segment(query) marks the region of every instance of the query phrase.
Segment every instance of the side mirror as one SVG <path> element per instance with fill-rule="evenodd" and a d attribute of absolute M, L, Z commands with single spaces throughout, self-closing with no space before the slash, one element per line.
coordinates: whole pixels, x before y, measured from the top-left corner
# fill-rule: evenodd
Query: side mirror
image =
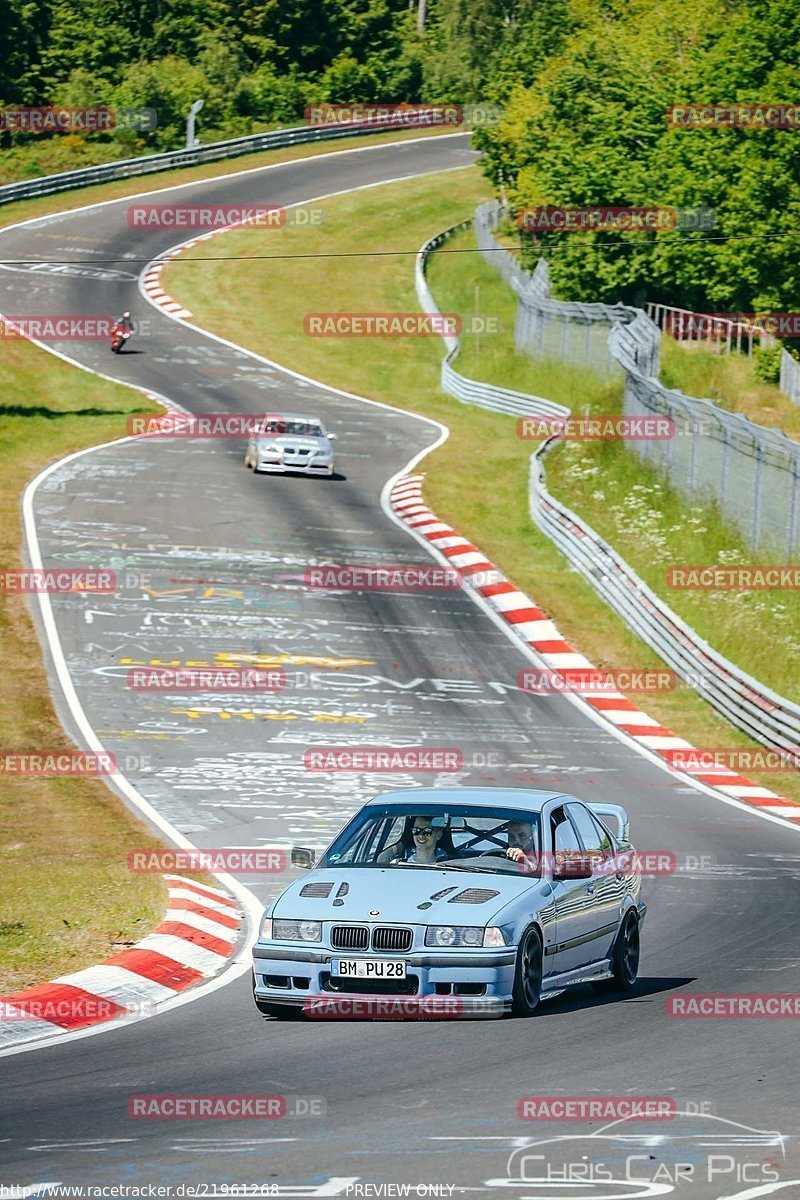
<path fill-rule="evenodd" d="M 566 860 L 554 866 L 553 877 L 553 882 L 566 882 L 592 878 L 593 874 L 592 864 L 584 858 L 572 860 Z"/>
<path fill-rule="evenodd" d="M 312 868 L 315 863 L 315 850 L 302 847 L 293 847 L 291 851 L 291 862 L 292 866 L 307 870 Z"/>
<path fill-rule="evenodd" d="M 328 432 L 326 436 L 330 440 L 336 440 L 338 435 L 334 432 Z"/>

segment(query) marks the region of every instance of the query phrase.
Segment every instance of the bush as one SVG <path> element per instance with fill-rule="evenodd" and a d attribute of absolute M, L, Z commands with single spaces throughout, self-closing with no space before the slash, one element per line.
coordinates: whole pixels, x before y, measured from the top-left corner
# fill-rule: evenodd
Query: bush
<path fill-rule="evenodd" d="M 754 353 L 754 372 L 757 379 L 764 383 L 776 384 L 780 381 L 781 359 L 783 347 L 779 342 L 774 345 L 762 348 L 755 348 Z"/>

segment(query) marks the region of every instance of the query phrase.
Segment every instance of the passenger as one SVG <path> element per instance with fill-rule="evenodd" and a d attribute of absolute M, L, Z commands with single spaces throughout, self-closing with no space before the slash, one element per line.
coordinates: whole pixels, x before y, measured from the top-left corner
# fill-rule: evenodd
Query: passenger
<path fill-rule="evenodd" d="M 381 853 L 378 858 L 378 862 L 404 861 L 424 865 L 433 865 L 437 862 L 449 857 L 447 851 L 439 845 L 446 831 L 443 827 L 434 827 L 430 816 L 423 815 L 411 818 L 406 827 L 403 837 Z"/>
<path fill-rule="evenodd" d="M 438 847 L 444 831 L 443 827 L 435 828 L 432 823 L 432 818 L 425 816 L 420 816 L 415 818 L 412 824 L 412 835 L 414 839 L 414 851 L 406 860 L 415 863 L 432 865 L 437 861 L 447 858 L 446 852 Z"/>

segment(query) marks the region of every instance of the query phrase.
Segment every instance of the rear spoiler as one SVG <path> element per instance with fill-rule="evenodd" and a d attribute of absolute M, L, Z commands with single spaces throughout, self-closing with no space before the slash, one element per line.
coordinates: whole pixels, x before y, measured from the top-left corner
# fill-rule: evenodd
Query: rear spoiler
<path fill-rule="evenodd" d="M 620 805 L 599 803 L 588 803 L 589 809 L 609 826 L 610 830 L 620 840 L 625 842 L 629 841 L 629 833 L 630 821 L 626 810 Z"/>

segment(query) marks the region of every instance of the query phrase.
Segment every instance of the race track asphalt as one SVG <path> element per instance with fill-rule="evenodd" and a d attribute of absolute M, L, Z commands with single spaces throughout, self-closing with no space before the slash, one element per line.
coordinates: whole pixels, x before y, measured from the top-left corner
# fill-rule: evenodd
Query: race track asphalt
<path fill-rule="evenodd" d="M 114 358 L 103 343 L 73 342 L 56 347 L 85 365 L 157 392 L 193 412 L 313 411 L 337 432 L 338 474 L 333 480 L 253 475 L 244 469 L 238 441 L 131 440 L 86 454 L 52 473 L 35 494 L 36 525 L 46 563 L 141 573 L 117 596 L 53 597 L 59 635 L 83 708 L 104 744 L 119 756 L 139 793 L 199 847 L 323 845 L 366 796 L 412 783 L 475 783 L 565 789 L 587 800 L 625 803 L 637 846 L 706 858 L 706 867 L 644 881 L 649 904 L 640 981 L 630 998 L 600 998 L 585 989 L 547 1003 L 533 1021 L 277 1023 L 254 1011 L 247 977 L 174 1011 L 132 1026 L 2 1060 L 2 1183 L 279 1185 L 285 1195 L 355 1195 L 368 1184 L 454 1184 L 486 1194 L 549 1197 L 672 1194 L 702 1198 L 738 1195 L 762 1183 L 800 1179 L 794 1138 L 781 1148 L 749 1135 L 730 1140 L 731 1123 L 795 1136 L 798 1107 L 796 1032 L 791 1020 L 673 1020 L 664 1006 L 675 992 L 797 992 L 800 978 L 797 911 L 800 834 L 675 779 L 566 698 L 521 694 L 514 685 L 526 658 L 502 630 L 464 593 L 389 594 L 312 592 L 302 584 L 303 569 L 319 561 L 428 564 L 428 553 L 380 509 L 386 481 L 440 435 L 430 423 L 307 384 L 147 307 L 136 289 L 140 267 L 177 241 L 175 233 L 129 229 L 125 200 L 0 232 L 1 260 L 37 260 L 0 271 L 0 312 L 92 314 L 128 308 L 151 321 L 152 334 Z M 531 1139 L 570 1134 L 576 1141 L 545 1149 L 550 1162 L 625 1160 L 629 1146 L 585 1141 L 594 1125 L 532 1124 L 516 1116 L 521 1096 L 673 1096 L 681 1110 L 707 1114 L 674 1123 L 675 1143 L 647 1146 L 635 1177 L 661 1180 L 666 1192 L 607 1185 L 502 1187 L 508 1154 Z M 158 201 L 292 203 L 343 189 L 467 164 L 475 158 L 466 138 L 457 136 L 326 156 L 172 191 Z M 284 656 L 291 685 L 276 695 L 187 698 L 124 688 L 131 663 L 248 663 Z M 318 775 L 303 769 L 306 747 L 368 741 L 372 745 L 414 742 L 461 749 L 466 768 L 455 776 Z M 140 1121 L 127 1117 L 128 1096 L 140 1094 L 277 1094 L 317 1098 L 313 1115 L 272 1121 Z M 289 879 L 240 877 L 263 900 Z M 72 714 L 56 692 L 65 726 L 74 729 Z M 776 1193 L 800 1197 L 800 1182 Z"/>

